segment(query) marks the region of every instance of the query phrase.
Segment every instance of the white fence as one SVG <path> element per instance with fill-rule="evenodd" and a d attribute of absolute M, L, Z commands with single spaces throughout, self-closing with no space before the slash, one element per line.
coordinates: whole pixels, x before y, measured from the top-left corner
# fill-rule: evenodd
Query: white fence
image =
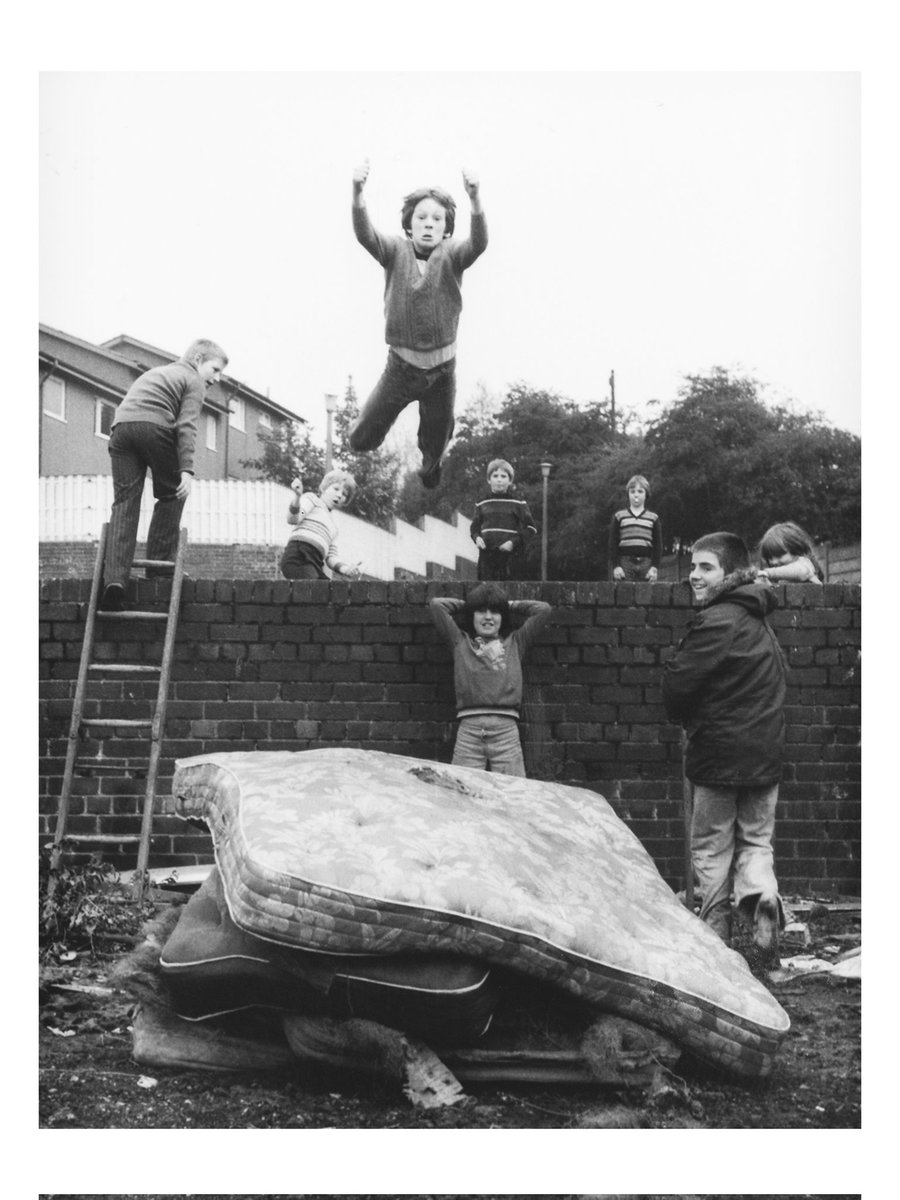
<path fill-rule="evenodd" d="M 334 512 L 339 529 L 338 544 L 342 559 L 362 563 L 366 575 L 381 579 L 394 580 L 396 568 L 424 576 L 429 562 L 455 570 L 457 558 L 477 562 L 477 551 L 469 535 L 470 519 L 456 512 L 454 524 L 424 517 L 424 529 L 397 520 L 391 533 L 343 512 Z M 197 544 L 282 545 L 291 531 L 285 516 L 292 496 L 290 489 L 269 481 L 195 481 L 183 517 L 190 542 Z M 39 539 L 44 542 L 96 541 L 109 516 L 113 493 L 111 475 L 78 476 L 42 476 L 39 481 Z M 138 534 L 139 540 L 145 540 L 153 504 L 152 487 L 147 479 Z"/>

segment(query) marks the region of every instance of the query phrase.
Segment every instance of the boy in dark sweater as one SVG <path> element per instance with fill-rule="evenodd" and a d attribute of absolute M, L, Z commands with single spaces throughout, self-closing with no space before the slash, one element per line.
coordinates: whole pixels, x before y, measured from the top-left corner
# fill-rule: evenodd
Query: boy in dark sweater
<path fill-rule="evenodd" d="M 541 601 L 509 601 L 504 591 L 494 583 L 477 584 L 466 601 L 439 596 L 430 601 L 431 615 L 439 631 L 452 648 L 458 729 L 451 763 L 524 777 L 525 771 L 518 726 L 522 694 L 522 659 L 551 615 L 551 605 Z M 526 617 L 521 627 L 511 631 L 512 612 Z M 453 619 L 460 613 L 462 629 Z"/>
<path fill-rule="evenodd" d="M 104 589 L 98 606 L 104 611 L 121 611 L 125 606 L 125 588 L 134 556 L 146 471 L 151 471 L 155 504 L 147 539 L 147 559 L 172 561 L 177 547 L 181 515 L 192 485 L 194 452 L 198 421 L 206 390 L 220 378 L 229 358 L 217 343 L 199 338 L 190 345 L 180 360 L 148 370 L 133 383 L 115 412 L 109 443 L 114 493 L 104 560 Z"/>
<path fill-rule="evenodd" d="M 613 579 L 634 581 L 643 580 L 652 581 L 656 580 L 662 553 L 661 523 L 657 514 L 646 509 L 645 502 L 649 495 L 649 483 L 643 475 L 634 475 L 626 485 L 629 502 L 628 507 L 617 511 L 611 520 L 608 538 L 608 555 Z"/>
<path fill-rule="evenodd" d="M 475 505 L 475 514 L 470 527 L 470 534 L 479 550 L 478 579 L 508 581 L 517 577 L 516 567 L 520 561 L 526 539 L 538 532 L 527 504 L 513 494 L 514 471 L 510 463 L 501 459 L 494 459 L 487 467 L 487 477 L 491 493 Z"/>
<path fill-rule="evenodd" d="M 353 227 L 358 240 L 385 269 L 385 339 L 389 346 L 387 366 L 350 432 L 350 447 L 356 453 L 379 447 L 402 410 L 415 400 L 419 406 L 418 443 L 423 459 L 419 474 L 425 488 L 435 488 L 440 481 L 442 457 L 452 435 L 454 423 L 456 335 L 461 311 L 461 275 L 487 247 L 487 230 L 479 192 L 479 181 L 471 172 L 463 171 L 463 183 L 471 202 L 471 229 L 469 238 L 452 240 L 455 223 L 455 201 L 439 188 L 420 188 L 405 197 L 400 215 L 404 236 L 381 235 L 371 224 L 362 192 L 369 174 L 368 159 L 353 172 Z"/>
<path fill-rule="evenodd" d="M 703 536 L 693 544 L 690 582 L 698 614 L 665 668 L 661 693 L 669 719 L 683 724 L 688 740 L 685 769 L 694 790 L 691 847 L 693 868 L 701 899 L 700 916 L 729 944 L 732 924 L 732 900 L 753 924 L 755 944 L 765 951 L 775 950 L 784 918 L 775 875 L 772 843 L 783 757 L 786 674 L 783 655 L 766 617 L 778 605 L 772 588 L 757 578 L 745 543 L 735 534 L 719 532 Z"/>

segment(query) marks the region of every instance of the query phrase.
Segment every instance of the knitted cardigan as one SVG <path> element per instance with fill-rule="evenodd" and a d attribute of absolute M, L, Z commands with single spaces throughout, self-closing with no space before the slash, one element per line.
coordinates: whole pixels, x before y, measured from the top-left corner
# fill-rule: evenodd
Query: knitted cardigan
<path fill-rule="evenodd" d="M 462 274 L 483 252 L 487 244 L 487 228 L 484 214 L 472 213 L 470 237 L 463 239 L 448 239 L 436 246 L 429 255 L 424 273 L 419 272 L 412 240 L 405 236 L 382 235 L 372 225 L 365 206 L 354 206 L 352 210 L 354 231 L 360 243 L 385 268 L 385 341 L 392 346 L 421 351 L 434 350 L 450 345 L 456 340 L 459 317 L 462 308 L 461 285 Z"/>

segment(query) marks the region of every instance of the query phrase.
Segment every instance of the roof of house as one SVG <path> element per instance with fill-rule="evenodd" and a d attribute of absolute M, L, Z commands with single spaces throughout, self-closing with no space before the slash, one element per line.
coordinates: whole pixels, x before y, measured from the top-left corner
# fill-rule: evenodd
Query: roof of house
<path fill-rule="evenodd" d="M 176 361 L 180 356 L 158 348 L 125 334 L 121 334 L 100 344 L 91 343 L 46 325 L 39 323 L 40 358 L 83 378 L 89 383 L 118 395 L 124 395 L 134 378 L 154 366 Z M 223 411 L 228 409 L 228 394 L 234 394 L 251 399 L 255 405 L 283 420 L 306 422 L 301 416 L 226 373 L 222 378 L 224 397 L 217 401 L 215 384 L 207 394 L 206 401 L 211 407 Z"/>

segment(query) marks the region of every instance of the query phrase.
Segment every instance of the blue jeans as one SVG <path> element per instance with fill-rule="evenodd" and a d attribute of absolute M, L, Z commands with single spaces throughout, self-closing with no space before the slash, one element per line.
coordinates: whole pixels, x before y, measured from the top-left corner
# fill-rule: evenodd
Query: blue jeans
<path fill-rule="evenodd" d="M 418 445 L 423 457 L 423 470 L 428 471 L 439 463 L 452 435 L 454 426 L 455 376 L 455 358 L 432 369 L 416 368 L 390 349 L 385 369 L 350 432 L 350 447 L 355 452 L 365 452 L 378 448 L 404 408 L 416 400 L 419 406 Z"/>
<path fill-rule="evenodd" d="M 111 461 L 114 495 L 107 538 L 104 567 L 104 584 L 127 584 L 134 557 L 146 471 L 151 471 L 155 503 L 147 540 L 147 559 L 173 561 L 177 549 L 181 516 L 186 502 L 175 495 L 181 481 L 175 430 L 148 422 L 123 422 L 113 427 L 108 446 Z"/>
<path fill-rule="evenodd" d="M 452 760 L 453 765 L 472 767 L 504 774 L 525 777 L 525 769 L 517 721 L 514 717 L 497 714 L 480 714 L 461 718 L 459 723 Z"/>
<path fill-rule="evenodd" d="M 691 836 L 692 863 L 701 899 L 700 917 L 727 941 L 730 934 L 732 890 L 736 907 L 752 910 L 747 914 L 752 918 L 757 899 L 763 894 L 778 896 L 778 886 L 774 871 L 773 838 L 778 785 L 766 787 L 713 787 L 695 784 Z"/>

